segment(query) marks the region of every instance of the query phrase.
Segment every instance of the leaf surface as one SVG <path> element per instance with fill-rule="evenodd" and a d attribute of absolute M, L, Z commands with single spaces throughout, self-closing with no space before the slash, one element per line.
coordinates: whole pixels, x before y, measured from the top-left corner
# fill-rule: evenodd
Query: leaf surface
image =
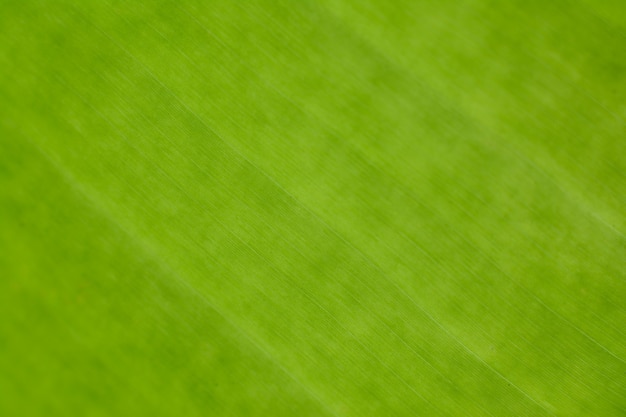
<path fill-rule="evenodd" d="M 304 0 L 122 2 L 117 0 L 59 1 L 0 2 L 0 314 L 0 416 L 170 416 L 174 415 L 301 416 L 617 416 L 626 414 L 626 219 L 624 213 L 626 190 L 626 18 L 620 1 L 394 1 Z"/>

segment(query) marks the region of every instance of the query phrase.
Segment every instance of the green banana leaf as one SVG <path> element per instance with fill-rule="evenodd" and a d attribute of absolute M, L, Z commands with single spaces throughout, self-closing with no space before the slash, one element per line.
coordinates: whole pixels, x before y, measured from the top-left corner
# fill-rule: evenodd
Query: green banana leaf
<path fill-rule="evenodd" d="M 57 1 L 1 0 L 0 5 L 0 416 L 18 416 L 626 416 L 626 3 L 622 0 L 362 0 Z"/>

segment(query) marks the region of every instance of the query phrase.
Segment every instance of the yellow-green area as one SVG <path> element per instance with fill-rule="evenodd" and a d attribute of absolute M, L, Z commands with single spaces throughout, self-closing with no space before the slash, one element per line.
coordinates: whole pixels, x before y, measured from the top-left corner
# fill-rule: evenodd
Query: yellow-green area
<path fill-rule="evenodd" d="M 623 0 L 265 0 L 235 1 L 1 0 L 0 5 L 0 415 L 8 417 L 53 416 L 386 416 L 513 416 L 616 417 L 626 415 L 626 6 Z"/>

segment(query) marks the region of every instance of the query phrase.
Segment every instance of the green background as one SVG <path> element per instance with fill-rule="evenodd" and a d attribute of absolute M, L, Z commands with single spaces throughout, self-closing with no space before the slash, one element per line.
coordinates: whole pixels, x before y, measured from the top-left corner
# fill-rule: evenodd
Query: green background
<path fill-rule="evenodd" d="M 0 415 L 8 416 L 626 416 L 626 4 L 621 0 L 442 0 L 66 1 L 0 0 Z"/>

